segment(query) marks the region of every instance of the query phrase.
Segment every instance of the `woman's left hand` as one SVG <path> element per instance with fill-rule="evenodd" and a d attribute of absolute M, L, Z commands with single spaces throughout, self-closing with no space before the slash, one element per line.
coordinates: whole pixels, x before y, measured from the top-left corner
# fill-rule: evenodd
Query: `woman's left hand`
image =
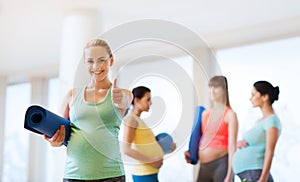
<path fill-rule="evenodd" d="M 177 143 L 172 143 L 171 149 L 170 153 L 171 152 L 175 151 L 176 147 L 177 147 L 176 144 Z"/>
<path fill-rule="evenodd" d="M 132 99 L 132 93 L 128 90 L 120 88 L 119 88 L 116 86 L 117 82 L 116 78 L 113 83 L 112 90 L 112 101 L 115 106 L 121 109 L 126 109 L 130 106 Z"/>

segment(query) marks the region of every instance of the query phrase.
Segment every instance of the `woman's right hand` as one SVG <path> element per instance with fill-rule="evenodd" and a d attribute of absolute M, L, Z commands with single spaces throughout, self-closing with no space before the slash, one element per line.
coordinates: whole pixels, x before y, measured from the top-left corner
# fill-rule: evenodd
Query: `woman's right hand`
<path fill-rule="evenodd" d="M 60 127 L 51 138 L 44 134 L 44 139 L 48 141 L 51 145 L 53 147 L 57 147 L 61 146 L 64 141 L 65 137 L 65 127 L 66 126 L 62 125 Z"/>
<path fill-rule="evenodd" d="M 237 142 L 237 148 L 239 149 L 244 148 L 248 146 L 248 144 L 245 140 L 241 140 Z"/>
<path fill-rule="evenodd" d="M 163 158 L 156 158 L 153 160 L 154 161 L 150 163 L 150 165 L 158 169 L 162 166 L 163 162 Z"/>
<path fill-rule="evenodd" d="M 192 163 L 192 160 L 188 159 L 190 158 L 190 153 L 187 151 L 185 151 L 184 156 L 185 154 L 185 159 L 187 163 Z"/>

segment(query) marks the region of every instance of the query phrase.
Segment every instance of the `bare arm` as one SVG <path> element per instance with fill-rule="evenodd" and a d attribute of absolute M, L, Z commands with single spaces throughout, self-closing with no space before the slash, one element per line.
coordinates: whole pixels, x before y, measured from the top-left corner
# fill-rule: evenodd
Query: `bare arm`
<path fill-rule="evenodd" d="M 279 133 L 278 129 L 276 127 L 272 127 L 268 129 L 267 128 L 266 137 L 266 149 L 264 157 L 264 163 L 262 173 L 258 181 L 261 182 L 266 182 L 270 173 L 270 170 L 274 153 L 276 144 L 278 139 Z"/>
<path fill-rule="evenodd" d="M 124 142 L 123 146 L 124 150 L 124 153 L 129 156 L 144 163 L 148 163 L 154 167 L 156 168 L 160 168 L 162 164 L 162 159 L 160 158 L 152 158 L 148 157 L 137 151 L 132 148 L 132 143 L 135 135 L 135 131 L 137 127 L 138 123 L 133 119 L 135 118 L 128 117 L 125 119 L 124 128 Z"/>
<path fill-rule="evenodd" d="M 65 119 L 69 119 L 69 113 L 70 107 L 69 107 L 71 103 L 74 91 L 73 89 L 71 90 L 69 90 L 67 94 L 64 98 L 62 104 L 61 103 L 60 113 Z"/>
<path fill-rule="evenodd" d="M 238 122 L 237 117 L 235 112 L 232 111 L 227 114 L 228 128 L 229 132 L 228 130 L 229 135 L 228 142 L 228 168 L 226 177 L 224 181 L 231 181 L 232 177 L 233 178 L 232 163 L 232 159 L 236 149 L 236 145 L 238 129 Z"/>

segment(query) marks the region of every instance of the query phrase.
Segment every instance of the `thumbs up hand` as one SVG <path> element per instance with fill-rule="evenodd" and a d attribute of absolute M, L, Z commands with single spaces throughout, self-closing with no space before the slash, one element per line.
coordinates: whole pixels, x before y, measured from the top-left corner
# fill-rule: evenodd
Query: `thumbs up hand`
<path fill-rule="evenodd" d="M 116 84 L 117 86 L 117 79 L 114 79 L 112 86 L 112 101 L 115 106 L 119 108 L 120 108 L 120 104 L 122 103 L 123 96 L 122 89 L 118 88 L 117 88 Z"/>
<path fill-rule="evenodd" d="M 117 80 L 116 78 L 113 82 L 112 87 L 112 101 L 114 105 L 120 109 L 125 110 L 130 106 L 131 102 L 133 97 L 131 92 L 128 90 L 120 88 L 117 87 Z"/>

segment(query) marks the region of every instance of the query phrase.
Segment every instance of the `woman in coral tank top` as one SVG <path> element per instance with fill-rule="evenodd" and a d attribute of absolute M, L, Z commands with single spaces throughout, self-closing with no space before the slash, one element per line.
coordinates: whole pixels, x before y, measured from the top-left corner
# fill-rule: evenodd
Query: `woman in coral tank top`
<path fill-rule="evenodd" d="M 232 157 L 236 149 L 236 144 L 238 127 L 238 123 L 236 114 L 231 108 L 229 100 L 228 91 L 228 85 L 226 77 L 222 76 L 215 76 L 210 79 L 209 84 L 209 88 L 210 100 L 211 104 L 209 109 L 205 110 L 202 115 L 202 137 L 200 141 L 198 154 L 200 163 L 200 168 L 197 180 L 197 182 L 228 182 L 233 180 L 233 174 L 231 166 Z M 189 152 L 186 152 L 185 155 L 187 162 L 190 163 L 189 156 Z"/>

